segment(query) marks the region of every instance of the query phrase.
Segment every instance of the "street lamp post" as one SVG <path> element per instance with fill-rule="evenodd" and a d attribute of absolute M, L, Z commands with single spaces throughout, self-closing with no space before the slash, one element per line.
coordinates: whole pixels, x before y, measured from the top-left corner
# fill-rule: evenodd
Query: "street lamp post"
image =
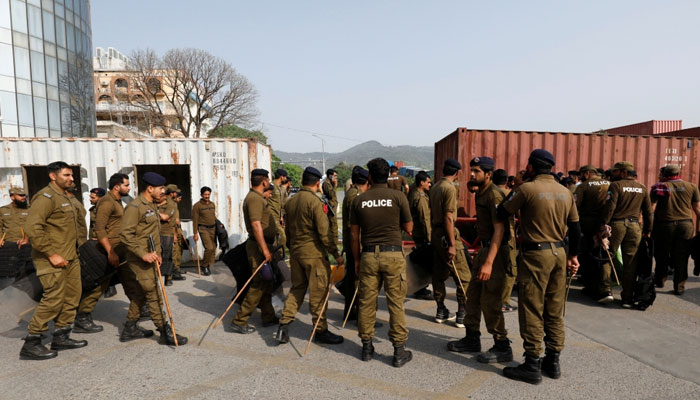
<path fill-rule="evenodd" d="M 314 134 L 311 135 L 321 140 L 322 146 L 322 166 L 323 170 L 322 172 L 324 175 L 326 170 L 325 161 L 325 142 L 324 138 L 318 135 Z"/>

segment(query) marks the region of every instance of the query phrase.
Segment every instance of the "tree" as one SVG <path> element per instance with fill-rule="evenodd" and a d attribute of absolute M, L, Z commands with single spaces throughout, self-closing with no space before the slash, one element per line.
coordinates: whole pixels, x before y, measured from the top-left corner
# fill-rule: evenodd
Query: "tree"
<path fill-rule="evenodd" d="M 282 164 L 278 167 L 285 169 L 291 182 L 293 187 L 301 187 L 301 182 L 302 176 L 304 169 L 298 165 L 288 164 Z"/>
<path fill-rule="evenodd" d="M 346 164 L 342 162 L 332 168 L 337 171 L 338 177 L 338 187 L 343 188 L 347 179 L 351 178 L 352 174 L 352 170 L 354 166 Z"/>
<path fill-rule="evenodd" d="M 226 125 L 213 130 L 208 133 L 207 137 L 248 138 L 255 138 L 259 142 L 263 144 L 267 144 L 267 137 L 262 131 L 258 130 L 251 130 L 240 127 L 236 125 Z"/>
<path fill-rule="evenodd" d="M 161 58 L 152 49 L 138 50 L 131 55 L 131 64 L 135 89 L 142 94 L 145 101 L 132 104 L 142 108 L 150 114 L 152 123 L 162 128 L 168 137 L 173 127 L 167 117 L 170 112 L 177 121 L 177 128 L 187 137 L 200 137 L 208 131 L 227 125 L 250 125 L 259 114 L 256 107 L 257 91 L 247 78 L 236 71 L 228 62 L 201 49 L 185 48 L 168 50 Z"/>

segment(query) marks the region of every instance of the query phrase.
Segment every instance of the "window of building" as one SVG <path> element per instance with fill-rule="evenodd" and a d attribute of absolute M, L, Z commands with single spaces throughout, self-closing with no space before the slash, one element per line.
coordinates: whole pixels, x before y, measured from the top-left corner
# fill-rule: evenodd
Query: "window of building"
<path fill-rule="evenodd" d="M 43 27 L 44 39 L 54 44 L 55 40 L 54 21 L 53 15 L 49 12 L 43 10 Z"/>
<path fill-rule="evenodd" d="M 42 165 L 38 166 L 34 165 L 30 166 L 26 165 L 22 165 L 24 181 L 24 186 L 28 196 L 27 198 L 31 200 L 35 194 L 49 184 L 50 180 L 48 174 L 47 165 Z M 73 172 L 75 187 L 73 194 L 82 202 L 82 193 L 88 191 L 87 189 L 83 190 L 81 182 L 81 169 L 80 165 L 72 165 L 71 168 Z"/>
<path fill-rule="evenodd" d="M 103 95 L 99 97 L 98 102 L 101 103 L 111 103 L 112 99 L 109 95 Z"/>
<path fill-rule="evenodd" d="M 115 80 L 115 87 L 117 88 L 124 89 L 128 89 L 128 82 L 127 80 L 122 78 L 119 78 Z"/>
<path fill-rule="evenodd" d="M 33 126 L 33 106 L 32 97 L 28 95 L 18 94 L 17 96 L 19 116 L 19 124 L 26 126 Z"/>
<path fill-rule="evenodd" d="M 191 188 L 190 165 L 163 164 L 155 165 L 151 164 L 149 165 L 135 165 L 134 174 L 139 194 L 145 188 L 144 184 L 141 180 L 140 177 L 147 172 L 154 172 L 159 174 L 166 178 L 167 184 L 175 184 L 182 192 L 183 196 L 182 201 L 178 204 L 178 208 L 181 220 L 191 220 L 192 216 L 192 195 Z"/>

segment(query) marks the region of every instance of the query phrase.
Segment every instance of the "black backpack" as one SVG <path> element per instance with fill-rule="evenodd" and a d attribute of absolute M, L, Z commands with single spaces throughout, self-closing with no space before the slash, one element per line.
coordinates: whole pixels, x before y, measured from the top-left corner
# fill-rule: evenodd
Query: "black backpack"
<path fill-rule="evenodd" d="M 654 242 L 652 238 L 643 237 L 641 241 L 636 255 L 637 261 L 637 279 L 634 292 L 634 301 L 637 305 L 637 309 L 644 310 L 653 304 L 656 297 L 655 285 L 653 281 L 652 268 L 654 252 Z"/>
<path fill-rule="evenodd" d="M 222 249 L 222 254 L 226 252 L 229 247 L 228 237 L 228 233 L 225 227 L 222 222 L 217 219 L 215 225 L 215 233 L 216 239 L 218 243 L 219 248 Z"/>
<path fill-rule="evenodd" d="M 252 271 L 248 261 L 245 241 L 227 252 L 222 256 L 222 260 L 229 269 L 231 270 L 232 274 L 236 281 L 237 289 L 243 286 L 244 283 L 249 279 L 252 274 Z M 236 301 L 239 305 L 242 304 L 248 289 L 247 287 L 244 292 Z"/>

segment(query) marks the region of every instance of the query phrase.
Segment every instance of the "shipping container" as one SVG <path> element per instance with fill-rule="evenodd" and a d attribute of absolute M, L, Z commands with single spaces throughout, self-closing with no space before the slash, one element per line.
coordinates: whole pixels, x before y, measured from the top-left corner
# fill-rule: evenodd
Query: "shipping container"
<path fill-rule="evenodd" d="M 698 184 L 700 176 L 700 139 L 662 136 L 639 136 L 519 131 L 477 130 L 459 128 L 435 144 L 435 175 L 438 180 L 442 175 L 442 168 L 445 158 L 456 158 L 463 166 L 459 182 L 459 216 L 474 216 L 474 196 L 468 193 L 466 183 L 469 178 L 469 162 L 473 157 L 486 156 L 494 158 L 497 168 L 505 169 L 509 175 L 515 175 L 518 170 L 525 169 L 530 152 L 535 149 L 542 148 L 551 152 L 555 156 L 556 164 L 553 171 L 566 173 L 589 163 L 604 169 L 610 168 L 618 161 L 630 161 L 635 165 L 639 181 L 648 187 L 658 181 L 659 169 L 668 163 L 681 165 L 683 179 Z"/>
<path fill-rule="evenodd" d="M 645 136 L 652 136 L 664 134 L 669 132 L 681 130 L 682 128 L 682 120 L 653 120 L 614 128 L 605 129 L 600 133 L 606 133 L 614 135 Z"/>
<path fill-rule="evenodd" d="M 691 137 L 700 138 L 700 127 L 696 127 L 692 128 L 689 128 L 676 131 L 669 132 L 664 134 L 663 136 L 684 137 Z"/>
<path fill-rule="evenodd" d="M 0 160 L 0 204 L 10 203 L 8 190 L 12 186 L 24 186 L 29 198 L 49 182 L 46 167 L 49 163 L 60 160 L 73 166 L 78 195 L 87 209 L 91 207 L 88 197 L 90 188 L 99 187 L 106 188 L 109 177 L 113 174 L 119 172 L 129 175 L 132 186 L 131 196 L 137 196 L 141 175 L 152 170 L 166 177 L 168 184 L 175 183 L 183 192 L 183 199 L 179 206 L 183 230 L 188 237 L 192 237 L 191 209 L 200 197 L 199 189 L 204 185 L 212 188 L 211 200 L 215 202 L 217 218 L 225 224 L 229 234 L 229 244 L 234 246 L 248 238 L 242 215 L 242 202 L 249 190 L 250 172 L 256 168 L 271 169 L 271 151 L 269 146 L 248 139 L 121 139 L 71 138 L 59 139 L 19 139 L 3 138 L 0 142 L 2 153 Z"/>

